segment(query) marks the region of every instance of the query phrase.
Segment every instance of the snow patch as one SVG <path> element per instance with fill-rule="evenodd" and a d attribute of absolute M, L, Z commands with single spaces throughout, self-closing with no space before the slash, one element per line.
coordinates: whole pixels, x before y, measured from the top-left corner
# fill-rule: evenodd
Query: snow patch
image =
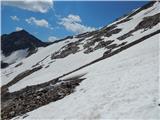
<path fill-rule="evenodd" d="M 28 54 L 27 50 L 29 49 L 26 49 L 22 50 L 18 50 L 12 53 L 10 53 L 12 54 L 6 57 L 2 54 L 1 53 L 2 57 L 2 61 L 3 61 L 10 64 L 14 63 L 21 60 L 27 56 Z"/>

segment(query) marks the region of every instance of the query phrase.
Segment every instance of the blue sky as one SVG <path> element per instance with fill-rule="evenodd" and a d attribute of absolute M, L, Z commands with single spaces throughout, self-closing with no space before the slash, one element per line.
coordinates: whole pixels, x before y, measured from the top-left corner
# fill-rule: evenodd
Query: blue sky
<path fill-rule="evenodd" d="M 47 4 L 47 1 L 38 3 L 24 3 L 24 1 L 17 3 L 12 2 L 8 3 L 3 3 L 2 6 L 2 27 L 1 34 L 7 34 L 12 32 L 18 30 L 24 29 L 35 36 L 41 40 L 46 41 L 48 41 L 48 37 L 50 41 L 52 41 L 59 38 L 64 38 L 65 36 L 77 34 L 88 31 L 92 31 L 93 30 L 98 29 L 110 23 L 116 19 L 117 18 L 147 3 L 148 2 L 136 1 L 101 1 L 87 1 L 54 1 L 56 2 L 50 1 L 49 0 Z"/>

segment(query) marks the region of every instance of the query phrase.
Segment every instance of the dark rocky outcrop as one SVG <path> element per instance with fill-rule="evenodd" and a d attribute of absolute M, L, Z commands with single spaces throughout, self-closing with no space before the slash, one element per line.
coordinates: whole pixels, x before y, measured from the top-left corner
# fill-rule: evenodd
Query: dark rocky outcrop
<path fill-rule="evenodd" d="M 86 54 L 88 54 L 94 51 L 95 50 L 91 47 L 89 47 L 83 52 Z"/>
<path fill-rule="evenodd" d="M 105 34 L 106 37 L 109 37 L 113 35 L 114 34 L 116 34 L 120 32 L 122 30 L 118 28 L 114 29 L 110 31 L 107 31 Z"/>
<path fill-rule="evenodd" d="M 131 36 L 132 36 L 132 32 L 133 31 L 129 32 L 117 38 L 119 40 L 123 40 Z"/>
<path fill-rule="evenodd" d="M 2 69 L 8 67 L 9 65 L 9 64 L 2 61 L 1 62 L 1 67 Z"/>
<path fill-rule="evenodd" d="M 135 31 L 141 29 L 145 29 L 143 30 L 150 29 L 154 26 L 158 24 L 160 21 L 160 13 L 156 14 L 152 16 L 149 16 L 144 18 L 143 21 L 142 21 L 135 27 Z"/>
<path fill-rule="evenodd" d="M 90 37 L 96 34 L 98 30 L 93 31 L 89 32 L 88 32 L 77 35 L 76 34 L 75 38 L 85 39 L 84 38 Z"/>
<path fill-rule="evenodd" d="M 51 59 L 56 59 L 63 58 L 71 54 L 76 54 L 74 53 L 78 52 L 79 49 L 78 44 L 77 42 L 73 42 L 75 43 L 70 43 L 63 47 L 58 51 L 52 54 Z"/>
<path fill-rule="evenodd" d="M 154 15 L 153 16 L 145 17 L 134 29 L 123 35 L 117 38 L 117 39 L 122 40 L 123 40 L 133 35 L 132 34 L 132 33 L 141 29 L 145 31 L 149 29 L 150 29 L 156 25 L 160 22 L 160 13 Z"/>
<path fill-rule="evenodd" d="M 80 82 L 84 80 L 84 78 L 80 78 L 83 76 L 74 76 L 76 77 L 66 79 L 64 80 L 54 79 L 48 82 L 37 85 L 30 86 L 23 89 L 19 91 L 11 93 L 8 93 L 8 99 L 4 99 L 5 96 L 2 96 L 3 100 L 2 99 L 2 109 L 1 111 L 2 119 L 8 120 L 19 115 L 22 115 L 37 108 L 47 104 L 54 101 L 61 99 L 67 95 L 72 94 L 70 93 L 74 92 L 75 87 L 79 85 Z"/>
<path fill-rule="evenodd" d="M 96 42 L 99 42 L 103 40 L 104 39 L 99 38 L 101 37 L 95 37 L 94 35 L 94 37 L 88 40 L 87 41 L 84 45 L 83 43 L 83 48 L 85 49 L 90 47 L 94 45 L 95 45 Z"/>
<path fill-rule="evenodd" d="M 109 49 L 113 49 L 117 47 L 117 44 L 112 44 L 110 45 L 109 45 L 105 48 Z"/>
<path fill-rule="evenodd" d="M 113 40 L 109 40 L 107 41 L 101 41 L 96 45 L 94 49 L 96 50 L 101 48 L 105 48 L 110 44 L 115 41 Z"/>

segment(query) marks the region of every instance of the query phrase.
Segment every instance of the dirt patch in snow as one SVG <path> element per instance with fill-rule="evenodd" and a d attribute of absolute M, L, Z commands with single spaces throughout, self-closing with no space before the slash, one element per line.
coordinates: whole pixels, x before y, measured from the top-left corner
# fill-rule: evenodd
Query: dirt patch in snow
<path fill-rule="evenodd" d="M 40 64 L 41 63 L 46 59 L 50 56 L 49 55 L 47 56 L 32 66 L 33 68 L 39 66 Z"/>
<path fill-rule="evenodd" d="M 22 62 L 21 62 L 16 65 L 14 66 L 17 67 L 18 67 L 22 65 L 24 63 Z"/>

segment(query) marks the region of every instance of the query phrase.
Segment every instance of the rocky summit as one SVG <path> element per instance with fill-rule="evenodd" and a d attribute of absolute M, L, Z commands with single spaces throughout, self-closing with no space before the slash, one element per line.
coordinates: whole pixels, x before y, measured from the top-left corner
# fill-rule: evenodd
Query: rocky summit
<path fill-rule="evenodd" d="M 22 50 L 27 50 L 26 57 L 30 56 L 31 55 L 37 51 L 39 47 L 45 47 L 49 45 L 50 44 L 52 43 L 46 43 L 41 41 L 37 38 L 32 35 L 26 31 L 25 30 L 21 30 L 19 31 L 13 32 L 9 34 L 5 34 L 1 36 L 1 44 L 2 56 L 6 57 L 11 56 L 11 54 L 12 54 L 17 51 Z M 4 59 L 3 61 L 3 57 L 2 58 L 1 66 L 2 68 L 6 67 L 7 61 L 6 63 Z"/>

